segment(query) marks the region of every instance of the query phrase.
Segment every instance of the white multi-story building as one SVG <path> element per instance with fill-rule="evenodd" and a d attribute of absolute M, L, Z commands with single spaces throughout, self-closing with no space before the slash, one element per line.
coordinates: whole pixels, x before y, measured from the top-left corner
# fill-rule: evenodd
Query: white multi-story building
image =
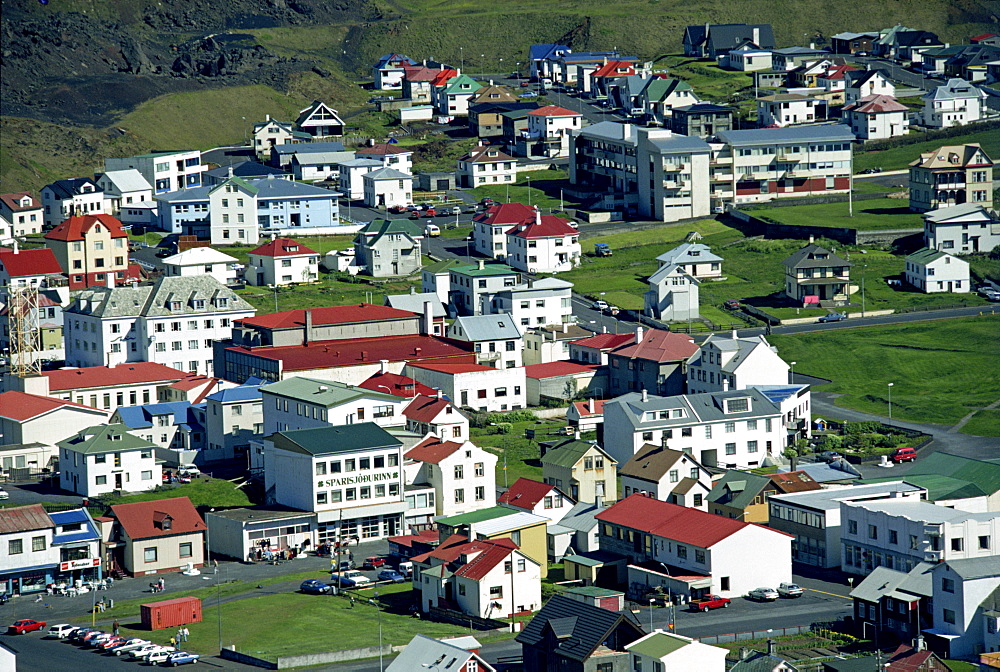
<path fill-rule="evenodd" d="M 883 566 L 907 573 L 921 562 L 934 563 L 973 558 L 990 558 L 1000 565 L 1000 512 L 973 513 L 924 501 L 915 501 L 899 498 L 841 502 L 841 569 L 848 574 L 867 575 L 876 567 Z"/>
<path fill-rule="evenodd" d="M 404 469 L 407 488 L 425 486 L 433 488 L 435 496 L 435 516 L 450 516 L 494 506 L 496 489 L 495 472 L 497 456 L 467 441 L 446 439 L 429 435 L 404 454 Z"/>
<path fill-rule="evenodd" d="M 155 445 L 130 433 L 124 424 L 111 424 L 85 428 L 75 435 L 58 443 L 60 451 L 60 486 L 64 489 L 86 497 L 93 497 L 109 494 L 115 491 L 138 492 L 151 490 L 162 484 L 161 470 L 155 459 Z"/>
<path fill-rule="evenodd" d="M 935 88 L 922 96 L 924 107 L 921 113 L 923 125 L 936 128 L 945 128 L 964 125 L 982 120 L 987 114 L 986 100 L 988 95 L 975 85 L 958 78 L 951 78 L 946 83 Z"/>
<path fill-rule="evenodd" d="M 404 207 L 413 203 L 413 180 L 411 175 L 392 168 L 381 168 L 362 174 L 363 196 L 364 202 L 367 207 L 385 209 L 393 207 Z"/>
<path fill-rule="evenodd" d="M 44 210 L 40 202 L 27 192 L 12 193 L 0 195 L 0 218 L 6 219 L 11 225 L 9 237 L 21 237 L 31 234 L 38 234 L 42 232 L 44 217 Z"/>
<path fill-rule="evenodd" d="M 257 438 L 263 435 L 264 420 L 261 387 L 268 383 L 254 380 L 235 387 L 221 390 L 209 395 L 205 398 L 204 425 L 206 440 L 202 454 L 204 462 L 217 462 L 246 456 L 249 451 L 251 439 Z"/>
<path fill-rule="evenodd" d="M 315 282 L 319 276 L 319 254 L 291 238 L 276 238 L 250 251 L 245 277 L 248 284 L 258 286 L 279 286 L 293 284 Z"/>
<path fill-rule="evenodd" d="M 1000 651 L 1000 618 L 997 611 L 997 591 L 1000 586 L 1000 565 L 995 558 L 956 559 L 938 564 L 932 570 L 933 595 L 931 601 L 933 608 L 933 627 L 923 632 L 931 638 L 931 646 L 943 652 L 946 658 L 967 658 L 986 652 Z"/>
<path fill-rule="evenodd" d="M 884 96 L 895 97 L 895 86 L 879 70 L 853 70 L 844 73 L 845 85 L 845 103 L 849 104 L 870 96 Z"/>
<path fill-rule="evenodd" d="M 402 427 L 407 423 L 402 411 L 410 400 L 400 396 L 333 381 L 301 377 L 291 377 L 261 388 L 265 437 L 275 432 L 321 427 L 373 423 L 381 427 Z"/>
<path fill-rule="evenodd" d="M 819 101 L 813 97 L 795 93 L 779 93 L 757 99 L 758 124 L 763 127 L 783 127 L 793 125 L 815 123 L 819 118 Z"/>
<path fill-rule="evenodd" d="M 460 316 L 449 326 L 446 333 L 446 337 L 473 343 L 477 358 L 477 363 L 502 368 L 514 368 L 523 366 L 523 333 L 510 314 L 489 314 L 491 315 Z"/>
<path fill-rule="evenodd" d="M 97 185 L 103 191 L 105 199 L 109 200 L 111 214 L 126 224 L 143 224 L 151 222 L 155 212 L 155 205 L 152 201 L 152 186 L 146 180 L 140 172 L 134 169 L 109 171 L 96 176 Z"/>
<path fill-rule="evenodd" d="M 213 244 L 255 244 L 259 238 L 258 204 L 257 199 L 260 190 L 241 178 L 232 177 L 216 187 L 210 189 L 208 193 L 209 223 L 209 238 Z"/>
<path fill-rule="evenodd" d="M 513 184 L 517 179 L 516 160 L 493 146 L 476 146 L 457 160 L 456 177 L 459 186 L 470 188 L 495 184 Z"/>
<path fill-rule="evenodd" d="M 966 254 L 992 251 L 1000 242 L 1000 224 L 994 216 L 981 205 L 976 203 L 965 204 L 939 208 L 924 214 L 924 244 L 926 248 L 942 251 L 953 254 Z"/>
<path fill-rule="evenodd" d="M 449 277 L 449 305 L 457 315 L 476 315 L 500 311 L 491 310 L 490 304 L 493 297 L 502 290 L 515 287 L 520 281 L 520 273 L 509 266 L 502 264 L 486 264 L 484 260 L 479 260 L 476 265 L 467 265 L 453 266 L 448 269 Z"/>
<path fill-rule="evenodd" d="M 47 383 L 45 390 L 46 395 L 94 408 L 100 408 L 110 412 L 121 406 L 133 406 L 165 401 L 164 390 L 177 383 L 188 376 L 185 372 L 152 362 L 133 362 L 111 366 L 94 366 L 83 368 L 67 368 L 41 372 Z"/>
<path fill-rule="evenodd" d="M 971 291 L 970 268 L 967 261 L 938 250 L 923 248 L 905 257 L 904 281 L 925 293 L 947 292 L 952 293 L 967 293 Z"/>
<path fill-rule="evenodd" d="M 533 221 L 535 217 L 535 210 L 529 206 L 516 202 L 497 204 L 489 207 L 485 212 L 473 216 L 473 247 L 478 253 L 501 261 L 505 260 L 507 253 L 507 232 L 513 229 L 517 225 Z"/>
<path fill-rule="evenodd" d="M 93 180 L 89 178 L 72 178 L 70 179 L 58 180 L 41 188 L 42 203 L 44 210 L 44 225 L 46 229 L 51 229 L 69 217 L 77 214 L 82 215 L 111 214 L 111 203 Z"/>
<path fill-rule="evenodd" d="M 706 467 L 747 468 L 760 466 L 767 456 L 781 453 L 789 442 L 789 432 L 779 406 L 757 389 L 662 397 L 632 392 L 606 402 L 604 406 L 604 448 L 623 465 L 645 444 L 651 443 L 690 453 Z"/>
<path fill-rule="evenodd" d="M 70 306 L 64 310 L 64 330 L 67 362 L 74 366 L 110 366 L 126 362 L 156 362 L 179 370 L 203 374 L 213 373 L 213 342 L 231 337 L 232 321 L 255 315 L 256 309 L 211 276 L 193 277 L 162 277 L 153 285 L 114 289 L 97 287 L 81 291 Z"/>
<path fill-rule="evenodd" d="M 202 186 L 202 173 L 208 169 L 201 162 L 201 153 L 195 149 L 190 151 L 164 151 L 123 158 L 106 158 L 104 162 L 106 171 L 120 171 L 130 169 L 138 170 L 156 194 Z"/>
<path fill-rule="evenodd" d="M 713 334 L 708 337 L 688 360 L 686 369 L 687 393 L 692 394 L 745 389 L 752 385 L 788 385 L 790 366 L 778 356 L 776 348 L 768 343 L 764 336 L 753 338 L 741 338 L 735 333 L 729 338 Z"/>
<path fill-rule="evenodd" d="M 544 279 L 517 284 L 497 292 L 489 303 L 489 312 L 495 314 L 506 313 L 511 315 L 524 332 L 526 327 L 544 327 L 550 325 L 565 325 L 573 322 L 572 307 L 572 293 L 573 283 L 555 278 L 542 278 Z"/>
<path fill-rule="evenodd" d="M 434 395 L 420 394 L 410 399 L 403 412 L 406 422 L 406 430 L 419 435 L 433 435 L 441 439 L 458 441 L 466 439 L 469 435 L 469 422 L 467 417 L 462 413 L 438 390 Z M 379 389 L 385 387 L 376 382 L 384 377 L 380 376 L 366 381 L 366 387 Z M 414 381 L 401 377 L 397 377 L 409 381 L 415 389 L 418 385 Z M 422 389 L 427 386 L 419 385 Z"/>
<path fill-rule="evenodd" d="M 526 407 L 526 381 L 524 368 L 499 369 L 478 364 L 411 362 L 405 366 L 404 374 L 430 387 L 440 389 L 460 407 L 490 412 L 514 410 Z"/>
<path fill-rule="evenodd" d="M 542 216 L 540 210 L 536 208 L 533 219 L 515 226 L 507 232 L 507 252 L 506 261 L 513 268 L 531 273 L 554 273 L 570 270 L 580 265 L 581 251 L 579 240 L 579 231 L 566 220 L 552 215 Z"/>
<path fill-rule="evenodd" d="M 851 129 L 857 138 L 864 140 L 885 139 L 905 135 L 909 129 L 909 109 L 890 96 L 876 95 L 865 97 L 844 106 L 842 110 L 842 119 Z"/>
<path fill-rule="evenodd" d="M 169 277 L 211 276 L 224 285 L 234 284 L 237 276 L 238 259 L 210 247 L 195 247 L 163 259 L 165 274 Z"/>

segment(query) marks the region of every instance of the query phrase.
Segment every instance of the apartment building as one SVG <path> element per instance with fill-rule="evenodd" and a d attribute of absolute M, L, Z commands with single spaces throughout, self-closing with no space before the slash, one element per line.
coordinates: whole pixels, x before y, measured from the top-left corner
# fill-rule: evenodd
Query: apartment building
<path fill-rule="evenodd" d="M 201 187 L 203 182 L 202 174 L 207 170 L 207 166 L 202 164 L 200 152 L 192 150 L 175 152 L 171 151 L 163 151 L 123 158 L 108 158 L 104 159 L 105 171 L 137 170 L 153 188 L 153 194 L 160 194 L 172 191 Z"/>
<path fill-rule="evenodd" d="M 121 423 L 87 427 L 68 439 L 58 442 L 60 462 L 60 487 L 85 497 L 95 497 L 116 491 L 139 492 L 151 490 L 162 484 L 161 471 L 155 459 L 155 444 L 129 433 L 129 428 Z"/>
<path fill-rule="evenodd" d="M 111 203 L 93 180 L 89 178 L 71 178 L 56 181 L 42 187 L 41 194 L 44 211 L 44 228 L 51 229 L 67 218 L 76 215 L 111 214 Z"/>
<path fill-rule="evenodd" d="M 789 365 L 778 356 L 776 347 L 770 345 L 762 335 L 756 338 L 739 338 L 735 333 L 731 338 L 712 334 L 699 346 L 698 351 L 688 359 L 686 368 L 687 390 L 688 394 L 745 389 L 751 385 L 787 385 L 789 380 Z"/>
<path fill-rule="evenodd" d="M 311 428 L 372 423 L 381 427 L 401 427 L 407 423 L 402 411 L 410 400 L 395 395 L 333 381 L 302 377 L 291 377 L 281 381 L 270 384 L 260 389 L 263 409 L 263 433 L 266 437 L 272 433 Z"/>
<path fill-rule="evenodd" d="M 44 236 L 48 248 L 52 250 L 69 280 L 69 289 L 76 290 L 96 285 L 121 285 L 139 280 L 137 268 L 129 269 L 128 233 L 122 229 L 122 222 L 110 214 L 70 216 Z"/>

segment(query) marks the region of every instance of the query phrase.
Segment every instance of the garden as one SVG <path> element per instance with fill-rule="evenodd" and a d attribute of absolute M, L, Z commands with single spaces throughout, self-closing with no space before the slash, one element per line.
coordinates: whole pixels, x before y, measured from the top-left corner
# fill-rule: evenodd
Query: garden
<path fill-rule="evenodd" d="M 896 448 L 905 446 L 916 447 L 931 437 L 920 433 L 886 425 L 880 422 L 872 421 L 838 423 L 833 421 L 825 421 L 827 429 L 814 432 L 812 441 L 800 440 L 795 449 L 798 455 L 808 454 L 810 450 L 816 453 L 832 451 L 842 454 L 849 462 L 856 463 L 874 461 L 891 454 Z"/>

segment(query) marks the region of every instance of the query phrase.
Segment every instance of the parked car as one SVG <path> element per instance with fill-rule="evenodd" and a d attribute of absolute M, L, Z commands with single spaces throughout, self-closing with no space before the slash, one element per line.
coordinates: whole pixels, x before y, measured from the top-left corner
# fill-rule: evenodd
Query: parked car
<path fill-rule="evenodd" d="M 781 597 L 790 598 L 796 598 L 801 596 L 804 592 L 801 587 L 794 583 L 782 582 L 784 583 L 779 584 L 777 591 Z"/>
<path fill-rule="evenodd" d="M 379 556 L 370 556 L 365 558 L 362 568 L 368 570 L 373 570 L 383 566 L 386 564 L 386 558 Z"/>
<path fill-rule="evenodd" d="M 728 607 L 731 602 L 729 598 L 722 597 L 717 595 L 708 595 L 690 602 L 690 610 L 706 612 L 713 609 Z"/>
<path fill-rule="evenodd" d="M 426 217 L 433 217 L 438 216 L 437 210 L 432 206 L 426 209 L 422 214 Z"/>
<path fill-rule="evenodd" d="M 394 205 L 389 207 L 388 209 L 389 213 L 400 214 L 407 212 L 409 206 Z"/>
<path fill-rule="evenodd" d="M 0 500 L 8 500 L 9 498 L 9 493 L 5 490 L 2 488 L 0 488 Z"/>
<path fill-rule="evenodd" d="M 422 215 L 421 211 L 419 209 L 415 209 L 410 212 L 409 219 L 414 220 L 420 219 Z"/>
<path fill-rule="evenodd" d="M 85 627 L 78 628 L 68 635 L 68 639 L 73 642 L 79 642 L 83 641 L 85 637 L 93 633 L 102 632 L 95 628 Z"/>
<path fill-rule="evenodd" d="M 778 599 L 779 593 L 772 588 L 762 587 L 749 591 L 748 596 L 751 599 L 759 601 L 773 601 Z"/>
<path fill-rule="evenodd" d="M 98 637 L 108 634 L 102 630 L 93 630 L 81 637 L 80 643 L 84 644 L 89 646 L 91 641 Z"/>
<path fill-rule="evenodd" d="M 21 619 L 16 621 L 8 627 L 8 634 L 26 634 L 29 632 L 38 631 L 44 629 L 48 625 L 44 622 L 31 619 Z"/>
<path fill-rule="evenodd" d="M 140 660 L 144 659 L 154 652 L 165 649 L 176 650 L 170 647 L 165 647 L 161 645 L 150 643 L 134 650 L 129 653 L 128 655 L 131 659 Z"/>
<path fill-rule="evenodd" d="M 155 256 L 159 258 L 163 258 L 168 257 L 173 255 L 173 251 L 168 248 L 160 248 L 156 250 Z"/>
<path fill-rule="evenodd" d="M 591 307 L 593 310 L 597 310 L 604 311 L 608 309 L 609 305 L 606 301 L 602 300 L 594 301 Z"/>
<path fill-rule="evenodd" d="M 183 664 L 189 664 L 197 662 L 200 658 L 199 654 L 182 651 L 170 653 L 164 665 L 175 666 Z"/>
<path fill-rule="evenodd" d="M 606 243 L 596 243 L 595 246 L 595 255 L 599 257 L 613 256 L 613 252 L 611 247 Z"/>
<path fill-rule="evenodd" d="M 488 197 L 484 197 L 480 202 L 482 206 L 486 207 L 490 207 L 496 205 L 496 203 L 493 199 Z"/>
<path fill-rule="evenodd" d="M 413 567 L 412 562 L 406 561 L 400 562 L 397 566 L 397 571 L 407 577 L 411 577 L 413 573 Z"/>
<path fill-rule="evenodd" d="M 378 574 L 378 580 L 383 581 L 390 581 L 394 583 L 402 583 L 406 581 L 406 578 L 398 571 L 391 569 L 383 569 Z"/>
<path fill-rule="evenodd" d="M 152 643 L 147 640 L 137 639 L 133 643 L 118 647 L 117 646 L 114 650 L 115 655 L 119 657 L 127 655 L 134 651 L 150 645 Z"/>
<path fill-rule="evenodd" d="M 339 560 L 339 570 L 342 571 L 352 570 L 355 569 L 355 565 L 352 560 Z M 337 571 L 336 569 L 332 571 Z M 333 566 L 333 563 L 330 564 Z"/>
<path fill-rule="evenodd" d="M 178 467 L 177 472 L 178 475 L 183 476 L 193 477 L 201 475 L 201 471 L 196 465 L 190 464 L 183 464 Z"/>
<path fill-rule="evenodd" d="M 454 216 L 457 216 L 461 214 L 461 207 L 456 205 L 457 206 L 453 206 L 450 210 L 450 214 Z"/>
<path fill-rule="evenodd" d="M 75 629 L 75 626 L 67 624 L 57 624 L 50 626 L 46 636 L 54 638 L 63 639 Z"/>
<path fill-rule="evenodd" d="M 823 323 L 838 322 L 847 319 L 847 314 L 840 312 L 833 312 L 820 317 L 818 320 L 819 323 Z"/>
<path fill-rule="evenodd" d="M 912 447 L 899 447 L 893 451 L 890 457 L 891 460 L 896 463 L 907 462 L 915 460 L 917 456 L 916 450 Z"/>
<path fill-rule="evenodd" d="M 355 584 L 360 585 L 371 583 L 371 580 L 359 570 L 351 570 L 343 573 L 343 578 L 354 582 Z"/>
<path fill-rule="evenodd" d="M 331 585 L 315 579 L 309 579 L 304 581 L 300 585 L 300 591 L 309 594 L 322 594 L 329 593 L 331 589 Z"/>
<path fill-rule="evenodd" d="M 467 213 L 477 213 L 479 210 L 479 206 L 476 204 L 469 204 L 465 206 L 464 211 Z"/>
<path fill-rule="evenodd" d="M 126 647 L 143 645 L 151 642 L 148 641 L 141 638 L 126 638 L 122 637 L 122 641 L 105 648 L 108 653 L 116 653 L 117 651 Z"/>
<path fill-rule="evenodd" d="M 101 644 L 116 636 L 112 633 L 101 633 L 92 637 L 91 637 L 86 640 L 86 644 L 88 647 L 97 648 Z"/>
<path fill-rule="evenodd" d="M 172 654 L 177 652 L 173 647 L 164 647 L 163 649 L 150 653 L 146 658 L 146 662 L 152 665 L 163 664 L 167 662 Z"/>
<path fill-rule="evenodd" d="M 436 237 L 440 236 L 441 232 L 440 228 L 436 225 L 432 224 L 427 224 L 425 228 L 425 234 L 429 237 Z"/>
<path fill-rule="evenodd" d="M 982 287 L 977 291 L 982 297 L 990 301 L 1000 301 L 1000 291 L 997 290 L 991 287 Z"/>
<path fill-rule="evenodd" d="M 876 174 L 882 172 L 882 169 L 879 167 L 874 167 L 872 168 L 868 168 L 861 171 L 860 170 L 860 174 Z"/>
<path fill-rule="evenodd" d="M 618 307 L 613 305 L 609 305 L 607 311 L 613 316 L 617 316 L 621 311 L 622 310 Z"/>
<path fill-rule="evenodd" d="M 108 651 L 129 641 L 126 637 L 119 636 L 113 636 L 109 639 L 102 642 L 97 648 L 98 648 L 104 651 Z"/>
<path fill-rule="evenodd" d="M 843 458 L 841 454 L 835 451 L 828 450 L 820 453 L 818 458 L 823 462 L 830 463 Z"/>
<path fill-rule="evenodd" d="M 738 310 L 741 306 L 740 301 L 732 299 L 730 300 L 726 300 L 723 305 L 724 308 L 730 310 Z"/>

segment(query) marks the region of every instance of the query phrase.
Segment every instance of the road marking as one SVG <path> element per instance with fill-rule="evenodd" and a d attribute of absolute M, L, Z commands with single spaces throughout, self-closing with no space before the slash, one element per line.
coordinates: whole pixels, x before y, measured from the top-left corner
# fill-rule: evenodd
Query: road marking
<path fill-rule="evenodd" d="M 809 588 L 805 588 L 807 590 L 833 596 L 838 597 L 849 600 L 853 599 L 851 597 L 820 590 Z"/>

